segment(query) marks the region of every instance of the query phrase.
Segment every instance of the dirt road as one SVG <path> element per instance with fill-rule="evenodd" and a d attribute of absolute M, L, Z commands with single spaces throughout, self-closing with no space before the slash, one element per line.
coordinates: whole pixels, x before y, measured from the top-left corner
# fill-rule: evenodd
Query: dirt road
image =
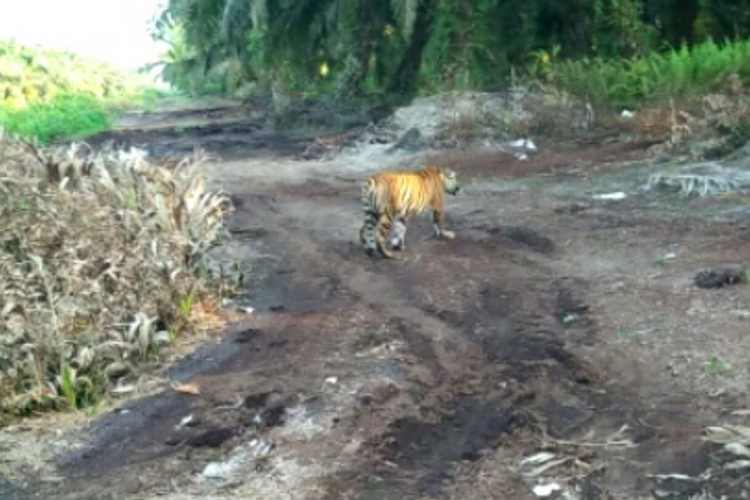
<path fill-rule="evenodd" d="M 747 318 L 750 293 L 744 285 L 704 291 L 692 283 L 697 271 L 718 265 L 743 263 L 750 238 L 750 225 L 740 199 L 704 200 L 638 190 L 654 167 L 635 161 L 644 151 L 640 145 L 613 144 L 545 150 L 525 163 L 499 154 L 431 153 L 431 161 L 451 164 L 467 186 L 460 196 L 447 199 L 447 223 L 458 235 L 452 242 L 433 239 L 427 218 L 412 223 L 400 261 L 370 260 L 358 246 L 357 233 L 361 221 L 357 182 L 378 165 L 342 161 L 315 163 L 234 150 L 231 160 L 213 164 L 210 172 L 235 196 L 238 209 L 230 221 L 235 240 L 224 251 L 249 266 L 251 281 L 242 302 L 256 308 L 254 313 L 171 369 L 169 378 L 197 383 L 201 395 L 180 394 L 167 389 L 58 434 L 31 426 L 8 431 L 1 442 L 10 464 L 0 486 L 1 498 L 112 499 L 297 499 L 538 498 L 531 489 L 546 477 L 557 482 L 571 499 L 650 499 L 654 488 L 686 499 L 705 492 L 737 498 L 746 487 L 742 474 L 655 484 L 654 474 L 702 475 L 712 464 L 719 448 L 701 440 L 705 426 L 744 422 L 729 412 L 749 408 Z M 534 477 L 524 476 L 521 460 L 540 451 L 553 452 L 561 462 Z M 623 201 L 600 201 L 591 195 L 616 191 L 628 193 Z"/>

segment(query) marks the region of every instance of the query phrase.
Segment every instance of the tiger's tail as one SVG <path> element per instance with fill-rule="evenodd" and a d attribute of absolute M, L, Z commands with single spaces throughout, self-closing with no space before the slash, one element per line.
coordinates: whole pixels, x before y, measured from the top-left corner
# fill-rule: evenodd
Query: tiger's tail
<path fill-rule="evenodd" d="M 374 256 L 376 249 L 375 233 L 376 233 L 378 219 L 377 208 L 376 183 L 374 179 L 370 178 L 362 185 L 361 192 L 361 201 L 364 219 L 360 231 L 360 241 L 364 249 L 368 255 Z"/>

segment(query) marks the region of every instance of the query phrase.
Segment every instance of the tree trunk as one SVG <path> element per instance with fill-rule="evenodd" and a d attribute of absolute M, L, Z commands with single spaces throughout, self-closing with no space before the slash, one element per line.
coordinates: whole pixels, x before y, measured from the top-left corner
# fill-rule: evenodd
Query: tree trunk
<path fill-rule="evenodd" d="M 431 26 L 434 20 L 434 9 L 436 4 L 436 0 L 423 0 L 418 7 L 412 35 L 409 44 L 400 61 L 396 71 L 388 84 L 386 92 L 397 94 L 413 94 L 416 89 L 417 79 L 423 51 L 429 39 Z"/>
<path fill-rule="evenodd" d="M 339 101 L 348 99 L 358 94 L 361 88 L 362 83 L 367 73 L 367 59 L 369 55 L 369 44 L 362 44 L 360 47 L 351 49 L 344 63 L 344 67 L 338 77 L 334 94 Z"/>

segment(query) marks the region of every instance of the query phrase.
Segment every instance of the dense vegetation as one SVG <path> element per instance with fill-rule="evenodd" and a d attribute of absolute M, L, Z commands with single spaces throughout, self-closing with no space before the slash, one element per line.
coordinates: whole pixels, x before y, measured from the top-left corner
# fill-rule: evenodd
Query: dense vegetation
<path fill-rule="evenodd" d="M 207 252 L 224 231 L 222 215 L 230 206 L 225 194 L 205 191 L 204 180 L 196 171 L 202 158 L 187 158 L 178 165 L 152 163 L 135 154 L 105 149 L 88 158 L 72 155 L 69 146 L 39 149 L 0 131 L 0 277 L 0 426 L 7 416 L 54 408 L 95 408 L 106 396 L 133 391 L 143 369 L 161 358 L 180 336 L 207 326 L 221 296 L 237 284 L 221 266 L 207 259 Z"/>
<path fill-rule="evenodd" d="M 113 112 L 147 104 L 160 95 L 145 76 L 113 69 L 106 64 L 58 51 L 23 46 L 12 42 L 0 42 L 0 225 L 3 229 L 0 241 L 0 426 L 11 416 L 52 408 L 94 409 L 111 395 L 132 392 L 143 370 L 169 350 L 181 335 L 208 326 L 221 295 L 234 287 L 225 270 L 207 259 L 206 252 L 223 232 L 222 215 L 229 203 L 224 194 L 206 192 L 195 161 L 157 164 L 142 158 L 140 153 L 104 150 L 93 153 L 83 148 L 39 147 L 23 139 L 30 136 L 42 143 L 106 128 Z"/>
<path fill-rule="evenodd" d="M 403 94 L 462 88 L 490 88 L 506 84 L 514 76 L 542 77 L 598 100 L 660 97 L 664 93 L 697 91 L 734 71 L 745 77 L 750 69 L 745 40 L 750 32 L 750 0 L 389 0 L 170 0 L 168 7 L 154 22 L 154 37 L 169 42 L 172 48 L 163 61 L 165 78 L 178 87 L 191 92 L 215 92 L 246 95 L 265 89 L 278 93 L 332 94 L 339 98 L 372 91 Z"/>
<path fill-rule="evenodd" d="M 116 70 L 106 64 L 67 52 L 26 46 L 10 41 L 0 41 L 0 123 L 6 129 L 27 136 L 33 136 L 44 142 L 71 135 L 94 132 L 107 127 L 109 113 L 135 102 L 142 104 L 157 95 L 147 77 L 131 72 Z"/>

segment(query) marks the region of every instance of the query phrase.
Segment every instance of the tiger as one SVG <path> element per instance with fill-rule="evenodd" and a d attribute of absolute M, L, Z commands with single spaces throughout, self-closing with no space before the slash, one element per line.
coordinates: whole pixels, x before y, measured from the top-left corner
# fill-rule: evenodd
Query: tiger
<path fill-rule="evenodd" d="M 451 169 L 428 165 L 416 171 L 384 171 L 371 176 L 362 184 L 361 199 L 364 212 L 364 221 L 360 230 L 360 241 L 365 251 L 370 257 L 374 257 L 377 250 L 384 258 L 391 259 L 396 258 L 394 254 L 386 248 L 386 242 L 393 225 L 396 233 L 391 240 L 392 249 L 398 251 L 405 249 L 406 227 L 409 219 L 429 208 L 433 213 L 433 225 L 436 236 L 451 239 L 455 239 L 455 233 L 444 228 L 443 192 L 456 196 L 461 189 L 455 172 Z"/>

